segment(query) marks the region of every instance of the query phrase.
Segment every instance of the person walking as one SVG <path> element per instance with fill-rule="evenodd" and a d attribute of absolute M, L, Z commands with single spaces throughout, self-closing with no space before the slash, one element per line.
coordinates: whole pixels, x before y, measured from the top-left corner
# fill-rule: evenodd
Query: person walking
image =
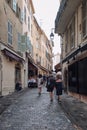
<path fill-rule="evenodd" d="M 39 74 L 37 80 L 38 87 L 38 91 L 39 97 L 41 95 L 43 83 L 43 79 L 41 74 Z"/>
<path fill-rule="evenodd" d="M 46 86 L 46 83 L 47 79 L 46 75 L 43 75 L 43 86 L 47 87 Z"/>
<path fill-rule="evenodd" d="M 55 86 L 56 90 L 56 94 L 58 98 L 58 102 L 60 103 L 61 101 L 62 89 L 62 77 L 61 73 L 57 73 L 56 78 Z"/>
<path fill-rule="evenodd" d="M 46 88 L 47 86 L 47 91 L 49 92 L 50 98 L 51 103 L 53 100 L 53 92 L 55 84 L 55 79 L 52 74 L 48 77 L 47 78 L 47 83 Z"/>

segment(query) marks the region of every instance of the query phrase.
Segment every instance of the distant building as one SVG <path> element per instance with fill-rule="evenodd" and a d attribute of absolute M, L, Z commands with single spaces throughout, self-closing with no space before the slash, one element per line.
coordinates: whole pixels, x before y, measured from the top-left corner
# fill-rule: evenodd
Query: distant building
<path fill-rule="evenodd" d="M 34 51 L 33 56 L 34 60 L 38 67 L 38 74 L 41 73 L 42 75 L 47 74 L 49 74 L 51 72 L 52 68 L 52 57 L 51 59 L 52 55 L 52 46 L 50 41 L 47 37 L 45 33 L 41 28 L 37 22 L 36 18 L 34 16 L 33 19 L 33 24 L 32 28 L 33 28 L 32 32 L 33 40 L 32 38 L 33 46 L 33 53 Z"/>
<path fill-rule="evenodd" d="M 56 53 L 58 54 L 54 54 L 53 57 L 53 71 L 55 68 L 55 64 L 56 66 L 59 62 L 60 64 L 60 55 L 61 57 L 60 53 Z"/>

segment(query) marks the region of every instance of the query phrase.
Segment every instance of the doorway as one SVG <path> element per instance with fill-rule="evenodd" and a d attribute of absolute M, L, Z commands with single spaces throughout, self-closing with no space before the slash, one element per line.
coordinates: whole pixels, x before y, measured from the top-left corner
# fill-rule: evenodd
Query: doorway
<path fill-rule="evenodd" d="M 15 84 L 20 81 L 21 81 L 21 68 L 19 64 L 18 63 L 15 67 Z"/>

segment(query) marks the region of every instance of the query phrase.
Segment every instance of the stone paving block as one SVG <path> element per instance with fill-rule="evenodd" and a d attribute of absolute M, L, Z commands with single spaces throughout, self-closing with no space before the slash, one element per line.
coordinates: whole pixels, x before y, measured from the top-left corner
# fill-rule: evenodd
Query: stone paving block
<path fill-rule="evenodd" d="M 37 88 L 31 89 L 27 89 L 19 93 L 15 93 L 12 95 L 11 95 L 1 98 L 0 103 L 0 109 L 2 108 L 3 111 L 1 112 L 0 119 L 0 130 L 76 130 L 78 129 L 77 126 L 80 126 L 84 129 L 82 130 L 86 130 L 87 127 L 84 120 L 87 119 L 83 116 L 87 113 L 86 105 L 77 101 L 73 98 L 66 95 L 63 96 L 61 105 L 60 103 L 59 105 L 55 97 L 53 102 L 50 102 L 49 95 L 49 94 L 50 93 L 46 92 L 46 88 L 44 88 L 42 93 L 40 97 L 39 98 Z M 77 109 L 81 110 L 79 114 L 81 115 L 79 117 Z M 82 123 L 83 121 L 85 125 L 84 126 L 78 123 Z M 84 111 L 82 111 L 83 109 L 82 109 L 84 105 Z M 77 107 L 75 107 L 75 104 L 77 104 Z M 78 120 L 77 122 L 75 121 Z M 80 120 L 81 119 L 83 120 Z"/>

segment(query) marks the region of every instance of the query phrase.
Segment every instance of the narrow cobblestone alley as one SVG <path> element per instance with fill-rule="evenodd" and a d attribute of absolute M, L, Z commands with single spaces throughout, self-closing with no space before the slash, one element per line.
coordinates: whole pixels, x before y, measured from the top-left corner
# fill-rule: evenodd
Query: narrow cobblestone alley
<path fill-rule="evenodd" d="M 76 130 L 64 113 L 61 109 L 60 105 L 57 103 L 56 99 L 51 103 L 49 98 L 49 94 L 46 92 L 46 88 L 44 88 L 41 96 L 38 96 L 37 90 L 36 88 L 34 89 L 27 89 L 30 91 L 27 91 L 11 104 L 0 116 L 0 130 Z"/>

